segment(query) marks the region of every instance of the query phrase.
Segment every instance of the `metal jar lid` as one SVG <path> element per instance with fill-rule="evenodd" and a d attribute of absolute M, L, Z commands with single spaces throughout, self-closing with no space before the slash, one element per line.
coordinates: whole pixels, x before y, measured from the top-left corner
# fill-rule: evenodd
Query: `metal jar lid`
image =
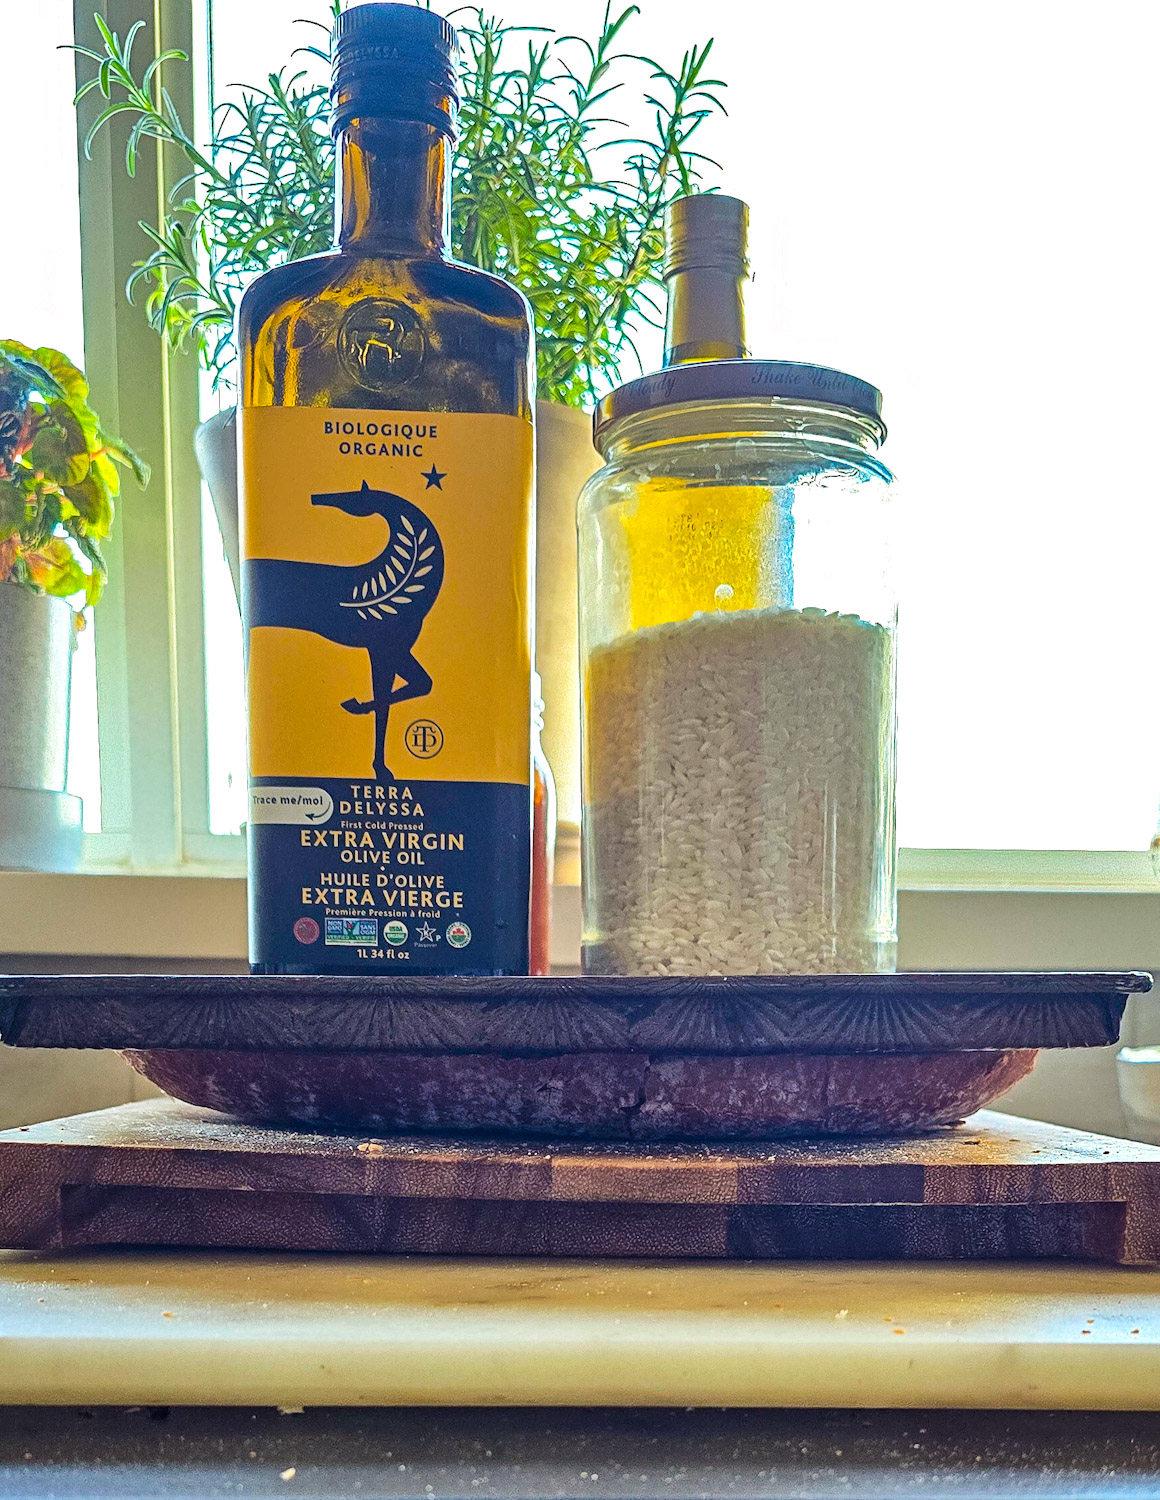
<path fill-rule="evenodd" d="M 594 413 L 594 443 L 603 454 L 602 439 L 613 424 L 634 414 L 695 401 L 765 400 L 820 404 L 846 410 L 872 422 L 879 430 L 879 442 L 885 437 L 881 391 L 863 380 L 829 367 L 797 362 L 739 359 L 675 365 L 617 387 L 599 402 Z"/>

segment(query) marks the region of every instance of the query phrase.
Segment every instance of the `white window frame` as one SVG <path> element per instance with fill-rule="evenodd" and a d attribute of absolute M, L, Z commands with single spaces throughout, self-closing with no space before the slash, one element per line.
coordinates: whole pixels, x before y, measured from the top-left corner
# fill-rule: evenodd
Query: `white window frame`
<path fill-rule="evenodd" d="M 109 584 L 99 608 L 95 634 L 103 831 L 86 839 L 86 869 L 167 872 L 194 870 L 235 874 L 244 861 L 244 838 L 210 834 L 206 724 L 204 626 L 202 596 L 201 483 L 191 443 L 198 416 L 198 362 L 193 354 L 174 355 L 148 325 L 141 306 L 129 304 L 124 291 L 128 270 L 146 247 L 137 222 L 154 219 L 187 168 L 172 150 L 152 140 L 141 143 L 135 178 L 126 174 L 123 158 L 126 129 L 116 120 L 101 131 L 79 169 L 86 369 L 96 409 L 152 463 L 153 481 L 143 494 L 128 484 L 122 492 L 117 525 L 108 545 Z M 122 38 L 145 11 L 137 56 L 175 47 L 196 56 L 190 0 L 73 0 L 77 40 L 99 47 L 94 8 Z M 185 118 L 193 116 L 194 92 L 190 69 L 165 69 L 165 85 Z M 104 100 L 92 90 L 78 111 L 78 142 L 82 142 Z M 92 76 L 92 61 L 78 58 L 78 79 Z"/>

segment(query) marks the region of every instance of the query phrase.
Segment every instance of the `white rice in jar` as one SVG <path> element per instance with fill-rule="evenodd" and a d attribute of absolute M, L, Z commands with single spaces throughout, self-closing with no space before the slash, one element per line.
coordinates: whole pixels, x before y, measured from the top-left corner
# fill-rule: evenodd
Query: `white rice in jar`
<path fill-rule="evenodd" d="M 641 628 L 589 652 L 585 692 L 585 868 L 586 898 L 585 969 L 591 973 L 672 976 L 876 971 L 893 968 L 893 828 L 890 823 L 893 741 L 893 637 L 889 629 L 848 614 L 771 608 L 697 614 L 685 621 Z"/>

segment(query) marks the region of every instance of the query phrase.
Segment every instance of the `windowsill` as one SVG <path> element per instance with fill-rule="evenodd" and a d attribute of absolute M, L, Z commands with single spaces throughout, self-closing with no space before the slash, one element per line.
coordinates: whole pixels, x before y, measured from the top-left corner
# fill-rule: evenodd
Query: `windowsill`
<path fill-rule="evenodd" d="M 1038 872 L 1021 864 L 1024 855 L 1006 855 L 1006 884 L 984 883 L 980 876 L 940 855 L 941 869 L 925 850 L 917 852 L 927 863 L 927 881 L 909 880 L 905 858 L 899 902 L 900 966 L 911 968 L 1160 968 L 1160 882 L 1150 877 L 1133 885 L 1048 882 L 1051 855 Z M 247 950 L 245 877 L 240 871 L 203 866 L 165 873 L 91 872 L 69 875 L 0 872 L 0 949 L 10 958 L 71 958 L 244 963 Z M 576 884 L 558 884 L 554 890 L 552 964 L 574 968 L 579 962 L 580 892 Z"/>
<path fill-rule="evenodd" d="M 948 849 L 903 848 L 898 855 L 898 887 L 900 891 L 979 892 L 1028 892 L 1160 894 L 1160 867 L 1146 851 Z M 194 842 L 188 862 L 171 868 L 136 869 L 121 855 L 119 846 L 98 835 L 87 840 L 85 861 L 78 875 L 68 878 L 205 879 L 245 880 L 245 839 L 239 835 L 217 836 L 203 835 Z M 579 831 L 569 825 L 562 829 L 556 852 L 556 879 L 563 887 L 580 884 Z"/>
<path fill-rule="evenodd" d="M 899 851 L 899 891 L 992 892 L 1028 892 L 1160 894 L 1160 877 L 1147 851 L 944 849 L 908 848 Z"/>
<path fill-rule="evenodd" d="M 1138 895 L 1160 894 L 1160 857 L 1144 849 L 1130 851 L 949 848 L 900 848 L 898 855 L 898 888 L 900 892 L 1127 894 Z M 246 842 L 244 834 L 216 835 L 205 833 L 184 836 L 187 859 L 177 866 L 133 866 L 127 835 L 86 834 L 83 864 L 74 879 L 96 878 L 245 880 Z M 562 824 L 555 851 L 556 880 L 564 887 L 580 884 L 580 833 L 576 825 Z"/>

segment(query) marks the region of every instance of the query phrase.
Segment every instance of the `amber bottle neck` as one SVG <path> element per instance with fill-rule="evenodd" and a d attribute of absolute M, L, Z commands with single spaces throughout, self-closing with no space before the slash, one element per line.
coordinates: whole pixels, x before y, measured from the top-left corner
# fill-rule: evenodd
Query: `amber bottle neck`
<path fill-rule="evenodd" d="M 447 136 L 426 122 L 367 117 L 354 120 L 340 133 L 338 155 L 338 242 L 341 249 L 357 249 L 365 253 L 400 253 L 441 255 L 446 253 L 449 230 L 451 144 Z"/>

